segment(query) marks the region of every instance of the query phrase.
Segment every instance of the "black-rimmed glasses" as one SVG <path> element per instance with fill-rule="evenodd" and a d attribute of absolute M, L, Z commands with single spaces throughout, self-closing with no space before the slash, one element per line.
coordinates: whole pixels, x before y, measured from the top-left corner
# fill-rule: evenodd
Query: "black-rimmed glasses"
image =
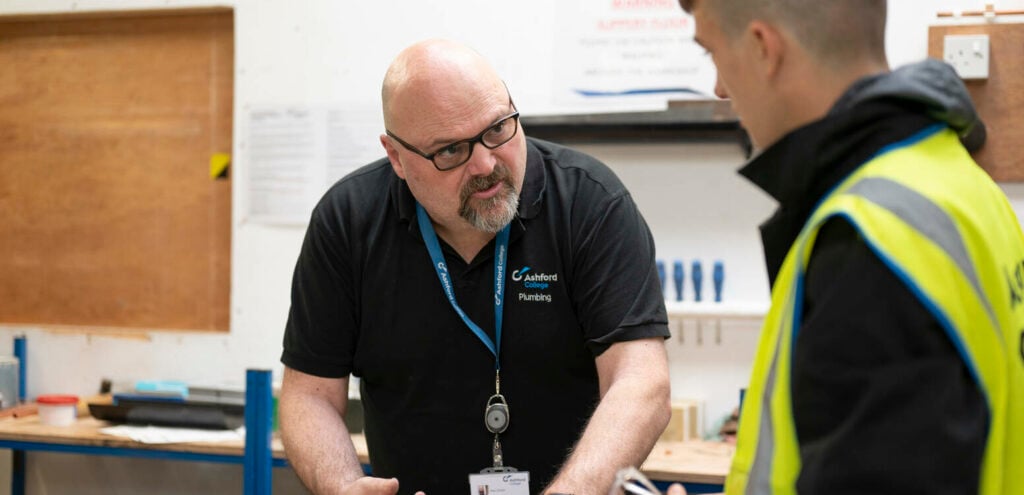
<path fill-rule="evenodd" d="M 471 158 L 475 144 L 478 142 L 488 149 L 494 149 L 508 142 L 517 134 L 519 113 L 517 110 L 510 114 L 499 119 L 475 137 L 447 144 L 434 153 L 428 154 L 409 144 L 387 129 L 386 134 L 398 142 L 407 149 L 432 162 L 437 169 L 441 171 L 451 170 L 464 164 Z"/>

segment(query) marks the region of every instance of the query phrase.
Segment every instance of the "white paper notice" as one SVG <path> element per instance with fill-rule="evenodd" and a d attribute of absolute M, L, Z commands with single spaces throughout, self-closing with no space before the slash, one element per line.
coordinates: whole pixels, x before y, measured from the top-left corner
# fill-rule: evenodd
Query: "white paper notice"
<path fill-rule="evenodd" d="M 326 186 L 328 187 L 339 179 L 358 168 L 386 155 L 378 139 L 384 128 L 380 110 L 346 110 L 332 109 L 327 112 L 326 120 L 328 141 L 327 148 Z"/>
<path fill-rule="evenodd" d="M 702 48 L 693 41 L 694 30 L 692 18 L 684 13 L 675 0 L 559 0 L 557 16 L 562 27 L 556 36 L 555 60 L 559 61 L 556 68 L 554 104 L 565 111 L 575 107 L 591 112 L 601 109 L 642 111 L 664 109 L 668 100 L 693 98 L 713 98 L 715 75 L 713 64 Z"/>
<path fill-rule="evenodd" d="M 125 425 L 120 425 L 102 428 L 98 431 L 104 434 L 130 438 L 138 442 L 153 444 L 196 442 L 213 442 L 239 440 L 245 440 L 245 431 L 244 426 L 234 430 L 216 430 L 168 427 Z"/>
<path fill-rule="evenodd" d="M 329 186 L 348 173 L 384 155 L 377 138 L 383 128 L 379 112 L 320 107 L 284 106 L 256 108 L 249 112 L 248 137 L 243 146 L 248 150 L 248 165 L 246 169 L 247 221 L 271 224 L 304 225 L 309 219 L 312 209 Z"/>
<path fill-rule="evenodd" d="M 311 206 L 308 199 L 312 189 L 319 187 L 320 181 L 315 180 L 312 172 L 318 161 L 323 162 L 323 146 L 314 111 L 307 108 L 290 107 L 252 110 L 248 116 L 249 132 L 245 144 L 248 148 L 248 166 L 245 173 L 247 178 L 248 220 L 263 223 L 301 224 L 308 221 Z"/>

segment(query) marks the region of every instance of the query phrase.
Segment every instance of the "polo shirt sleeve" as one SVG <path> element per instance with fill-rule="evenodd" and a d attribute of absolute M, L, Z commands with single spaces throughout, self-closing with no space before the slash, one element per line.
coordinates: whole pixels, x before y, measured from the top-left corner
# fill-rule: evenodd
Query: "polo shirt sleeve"
<path fill-rule="evenodd" d="M 587 212 L 576 233 L 578 240 L 573 265 L 573 299 L 588 347 L 594 356 L 598 356 L 614 343 L 653 337 L 667 338 L 669 334 L 664 301 L 656 268 L 654 240 L 646 223 L 627 191 L 611 197 L 604 205 L 583 205 Z"/>
<path fill-rule="evenodd" d="M 338 209 L 327 208 L 323 202 L 313 214 L 294 271 L 291 294 L 291 305 L 285 331 L 281 361 L 290 368 L 312 375 L 331 378 L 345 377 L 351 372 L 357 332 L 356 300 L 353 289 L 355 285 L 349 257 L 352 251 L 346 248 L 347 238 L 342 222 L 336 221 L 330 212 Z"/>

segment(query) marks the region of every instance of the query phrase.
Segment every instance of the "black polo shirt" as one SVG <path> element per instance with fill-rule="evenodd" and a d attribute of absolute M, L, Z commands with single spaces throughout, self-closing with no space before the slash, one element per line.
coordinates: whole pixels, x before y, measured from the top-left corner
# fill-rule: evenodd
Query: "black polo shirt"
<path fill-rule="evenodd" d="M 341 377 L 351 373 L 361 378 L 366 434 L 374 476 L 399 478 L 402 494 L 421 490 L 434 494 L 465 493 L 468 474 L 490 466 L 492 438 L 483 421 L 486 399 L 494 392 L 495 357 L 454 312 L 442 289 L 417 226 L 414 197 L 385 158 L 359 169 L 334 185 L 315 208 L 294 273 L 291 308 L 285 334 L 282 362 L 289 367 L 316 376 Z M 600 397 L 594 358 L 616 342 L 670 335 L 655 264 L 653 237 L 627 190 L 609 168 L 590 156 L 550 143 L 528 138 L 527 165 L 518 216 L 512 223 L 501 347 L 502 391 L 510 407 L 510 427 L 501 437 L 506 464 L 531 473 L 531 492 L 537 493 L 552 479 L 581 433 Z M 493 241 L 468 265 L 441 239 L 459 306 L 494 339 Z"/>

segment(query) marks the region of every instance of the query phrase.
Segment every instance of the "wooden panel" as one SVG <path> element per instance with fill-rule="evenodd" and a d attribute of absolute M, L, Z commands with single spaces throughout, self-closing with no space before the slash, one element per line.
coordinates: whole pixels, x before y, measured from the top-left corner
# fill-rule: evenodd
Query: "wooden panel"
<path fill-rule="evenodd" d="M 941 59 L 943 55 L 943 40 L 945 35 L 988 34 L 990 38 L 990 71 L 988 80 L 964 81 L 979 112 L 987 127 L 988 139 L 984 147 L 974 155 L 977 162 L 997 181 L 1024 181 L 1024 89 L 1024 24 L 1001 24 L 934 26 L 929 27 L 928 54 L 932 57 Z"/>
<path fill-rule="evenodd" d="M 147 329 L 229 330 L 231 210 L 231 179 L 210 179 L 209 160 L 213 152 L 231 153 L 233 74 L 233 15 L 230 9 L 195 11 L 16 17 L 0 17 L 0 178 L 0 324 Z"/>

